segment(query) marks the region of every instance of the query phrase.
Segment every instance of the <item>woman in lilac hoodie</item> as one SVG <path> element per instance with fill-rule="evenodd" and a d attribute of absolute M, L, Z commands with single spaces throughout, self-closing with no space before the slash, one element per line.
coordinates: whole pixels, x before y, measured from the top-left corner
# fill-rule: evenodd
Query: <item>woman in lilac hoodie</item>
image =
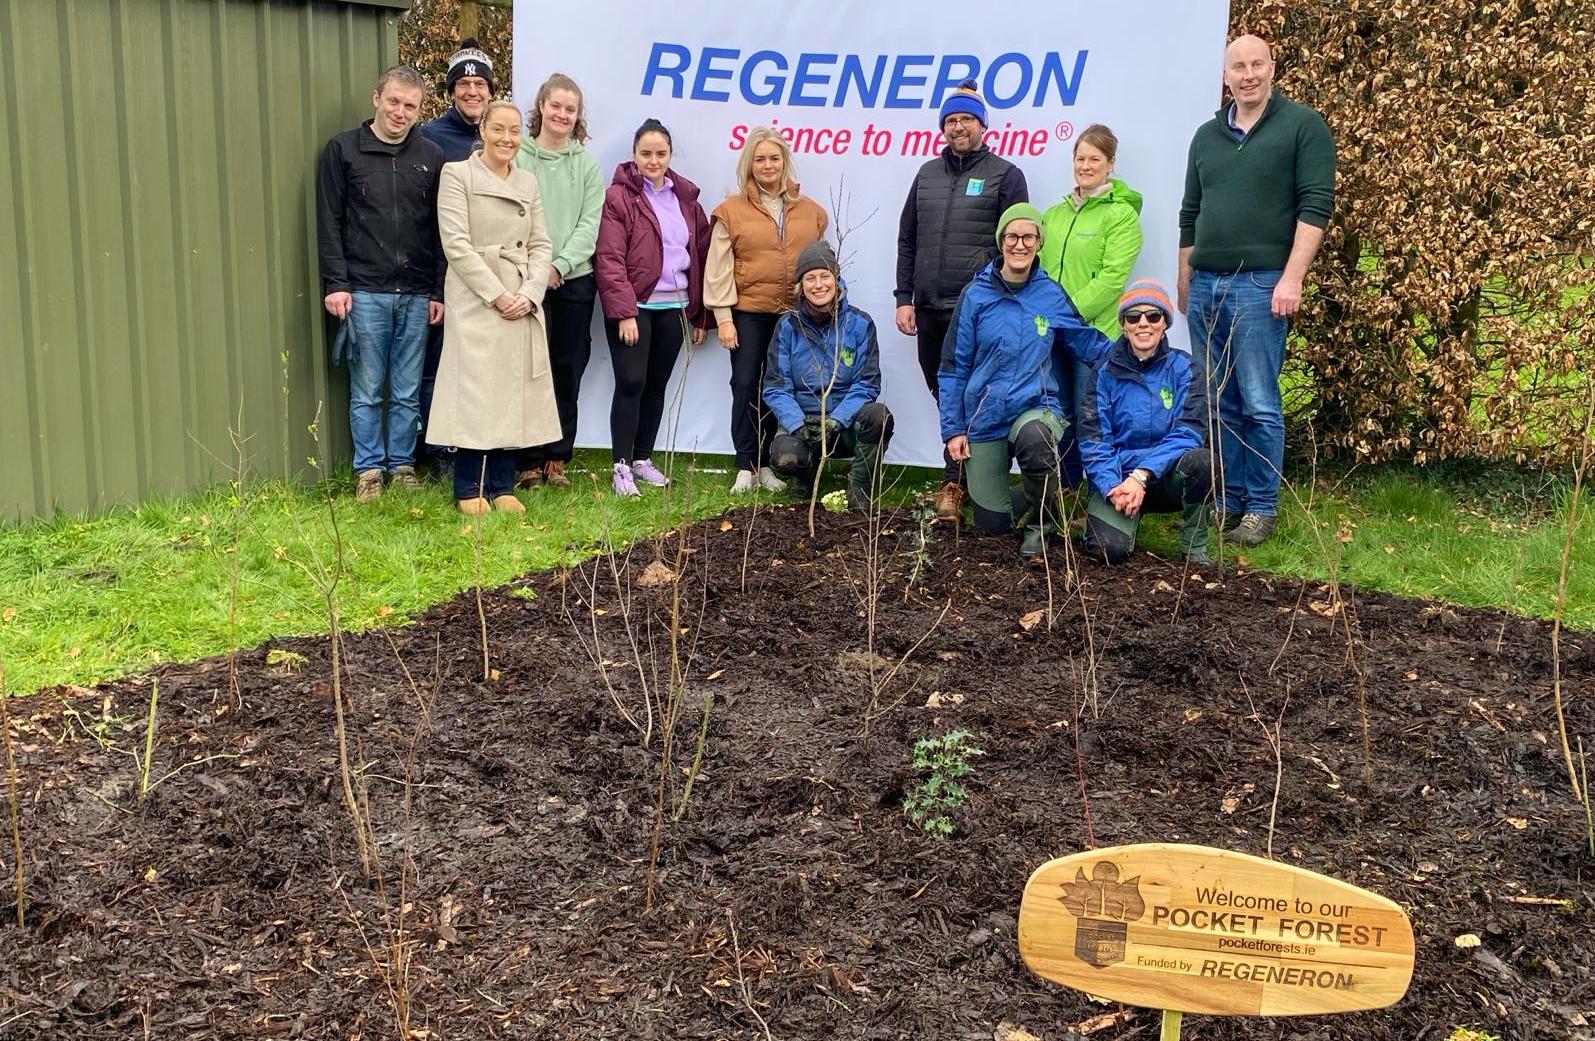
<path fill-rule="evenodd" d="M 709 319 L 702 302 L 702 280 L 709 239 L 708 219 L 698 202 L 699 188 L 670 169 L 671 139 L 666 127 L 650 118 L 635 133 L 633 160 L 619 165 L 605 196 L 594 263 L 615 380 L 610 417 L 614 491 L 619 495 L 638 496 L 637 481 L 662 487 L 670 481 L 650 460 L 664 412 L 666 388 L 688 328 L 694 346 L 702 343 Z"/>

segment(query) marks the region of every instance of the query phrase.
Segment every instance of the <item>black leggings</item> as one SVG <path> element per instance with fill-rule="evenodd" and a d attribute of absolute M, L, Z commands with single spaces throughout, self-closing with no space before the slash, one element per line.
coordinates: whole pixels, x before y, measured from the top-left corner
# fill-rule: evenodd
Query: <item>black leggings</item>
<path fill-rule="evenodd" d="M 735 465 L 738 470 L 755 470 L 769 460 L 769 444 L 775 432 L 775 424 L 761 397 L 768 349 L 779 319 L 780 314 L 748 312 L 734 309 L 732 313 L 739 348 L 730 352 L 732 402 L 731 431 L 735 454 Z"/>
<path fill-rule="evenodd" d="M 596 292 L 594 275 L 588 274 L 565 280 L 559 288 L 550 290 L 544 295 L 543 310 L 556 403 L 561 425 L 561 439 L 546 445 L 521 449 L 517 455 L 517 469 L 524 470 L 540 468 L 545 461 L 571 462 L 578 417 L 578 402 L 582 380 L 591 352 L 591 325 Z"/>
<path fill-rule="evenodd" d="M 651 458 L 665 406 L 666 388 L 681 348 L 686 326 L 683 309 L 652 310 L 639 308 L 637 316 L 638 338 L 636 343 L 628 346 L 620 340 L 618 322 L 606 319 L 605 325 L 615 382 L 610 415 L 612 461 L 628 463 Z"/>

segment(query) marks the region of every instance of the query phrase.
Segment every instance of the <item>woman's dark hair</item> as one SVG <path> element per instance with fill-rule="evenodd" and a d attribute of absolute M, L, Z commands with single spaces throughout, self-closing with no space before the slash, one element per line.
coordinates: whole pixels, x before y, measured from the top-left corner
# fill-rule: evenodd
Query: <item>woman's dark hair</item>
<path fill-rule="evenodd" d="M 642 136 L 649 133 L 658 133 L 664 137 L 669 148 L 673 151 L 673 142 L 669 131 L 660 121 L 654 118 L 649 118 L 636 130 L 633 143 L 634 151 Z"/>

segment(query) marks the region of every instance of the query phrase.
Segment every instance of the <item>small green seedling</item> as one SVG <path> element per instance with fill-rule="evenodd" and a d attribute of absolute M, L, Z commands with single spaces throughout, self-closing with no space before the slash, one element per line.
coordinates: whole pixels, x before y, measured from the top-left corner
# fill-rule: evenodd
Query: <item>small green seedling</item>
<path fill-rule="evenodd" d="M 308 657 L 293 651 L 284 649 L 274 649 L 267 652 L 265 662 L 268 667 L 277 668 L 286 673 L 293 673 L 308 664 Z"/>
<path fill-rule="evenodd" d="M 963 730 L 955 730 L 941 736 L 921 739 L 914 746 L 912 764 L 915 768 L 930 771 L 929 775 L 909 792 L 904 804 L 904 813 L 911 823 L 933 837 L 946 838 L 952 834 L 953 826 L 950 814 L 964 805 L 968 794 L 962 780 L 973 772 L 970 759 L 986 754 L 984 750 L 967 742 L 972 734 Z"/>

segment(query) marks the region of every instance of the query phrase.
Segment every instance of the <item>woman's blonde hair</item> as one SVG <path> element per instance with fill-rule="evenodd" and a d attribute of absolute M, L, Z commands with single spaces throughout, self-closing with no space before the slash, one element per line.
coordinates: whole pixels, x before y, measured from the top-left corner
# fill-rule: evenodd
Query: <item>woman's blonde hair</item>
<path fill-rule="evenodd" d="M 515 123 L 519 124 L 523 115 L 520 110 L 512 101 L 501 99 L 493 99 L 484 108 L 479 123 L 485 123 L 490 116 L 495 112 L 502 109 L 506 109 L 515 113 Z"/>
<path fill-rule="evenodd" d="M 780 133 L 768 126 L 758 126 L 750 129 L 739 156 L 736 173 L 739 191 L 755 201 L 759 190 L 753 176 L 752 167 L 754 153 L 758 145 L 767 142 L 777 143 L 784 161 L 783 173 L 784 182 L 780 197 L 786 204 L 795 203 L 800 197 L 790 145 Z"/>
<path fill-rule="evenodd" d="M 539 135 L 542 128 L 541 108 L 555 90 L 567 90 L 577 97 L 578 111 L 570 136 L 576 143 L 585 144 L 589 137 L 588 128 L 585 117 L 585 106 L 584 95 L 574 80 L 563 73 L 555 72 L 540 86 L 531 106 L 526 114 L 526 128 L 534 138 Z"/>

